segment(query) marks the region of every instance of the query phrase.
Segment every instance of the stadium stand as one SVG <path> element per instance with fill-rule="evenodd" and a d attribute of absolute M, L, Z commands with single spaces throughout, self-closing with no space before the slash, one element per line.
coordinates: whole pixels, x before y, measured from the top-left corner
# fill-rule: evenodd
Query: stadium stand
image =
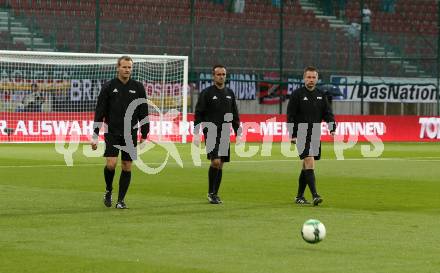
<path fill-rule="evenodd" d="M 228 1 L 221 3 L 205 0 L 195 1 L 194 18 L 194 55 L 192 67 L 196 71 L 205 70 L 215 61 L 226 63 L 232 70 L 255 72 L 279 70 L 279 45 L 280 9 L 273 5 L 271 1 L 261 0 L 246 1 L 244 14 L 232 12 Z M 189 0 L 176 1 L 132 0 L 122 2 L 113 0 L 100 0 L 100 23 L 98 31 L 100 38 L 101 52 L 115 53 L 128 52 L 133 53 L 191 55 L 191 12 Z M 311 0 L 284 1 L 283 58 L 285 71 L 300 71 L 307 64 L 313 63 L 320 67 L 322 71 L 357 74 L 359 70 L 359 37 L 350 35 L 347 30 L 350 23 L 359 21 L 359 1 L 347 1 L 343 26 L 335 27 L 328 18 L 321 16 L 318 5 L 313 8 L 306 8 L 315 2 Z M 433 0 L 419 1 L 397 0 L 395 13 L 381 11 L 380 0 L 365 0 L 373 14 L 371 28 L 365 46 L 366 55 L 377 56 L 388 56 L 431 57 L 435 55 L 436 41 L 432 36 L 437 34 L 436 22 L 437 18 L 437 3 Z M 40 37 L 56 51 L 95 52 L 96 22 L 96 7 L 94 1 L 41 0 L 37 1 L 19 0 L 2 1 L 0 5 L 4 11 L 9 3 L 11 15 L 19 21 L 24 22 L 35 35 Z M 434 63 L 415 63 L 377 60 L 366 62 L 366 74 L 394 76 L 398 75 L 413 76 L 430 76 Z M 3 47 L 9 49 L 29 49 L 29 42 L 25 40 L 7 43 L 14 40 L 14 35 L 6 32 L 1 34 Z M 32 49 L 39 49 L 34 45 Z"/>

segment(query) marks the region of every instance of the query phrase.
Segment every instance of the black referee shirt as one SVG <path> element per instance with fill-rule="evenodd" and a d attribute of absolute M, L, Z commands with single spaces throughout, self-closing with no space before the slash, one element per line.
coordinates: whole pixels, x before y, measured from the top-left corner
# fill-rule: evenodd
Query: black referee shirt
<path fill-rule="evenodd" d="M 307 123 L 310 130 L 313 123 L 321 123 L 323 120 L 329 124 L 330 131 L 336 131 L 336 126 L 333 113 L 327 98 L 325 94 L 320 90 L 316 88 L 312 91 L 309 91 L 305 86 L 292 91 L 287 108 L 287 122 L 293 124 L 293 130 L 289 132 L 292 137 L 297 137 L 298 125 L 300 123 Z M 292 129 L 292 126 L 288 126 L 289 129 Z"/>
<path fill-rule="evenodd" d="M 124 133 L 124 118 L 128 107 L 132 101 L 141 98 L 146 98 L 146 92 L 142 83 L 131 79 L 124 85 L 117 77 L 104 84 L 99 94 L 95 111 L 94 123 L 94 131 L 96 135 L 99 133 L 99 128 L 95 123 L 104 121 L 108 126 L 108 133 L 122 136 Z M 137 106 L 131 119 L 131 126 L 132 134 L 136 134 L 138 129 L 132 129 L 138 122 L 148 116 L 148 104 L 144 103 Z M 141 134 L 143 139 L 145 139 L 149 131 L 149 123 L 148 123 L 141 126 Z"/>
<path fill-rule="evenodd" d="M 235 95 L 232 90 L 227 87 L 222 89 L 218 89 L 214 84 L 202 91 L 199 95 L 195 110 L 195 118 L 194 125 L 197 131 L 198 129 L 198 125 L 203 122 L 210 122 L 216 125 L 218 130 L 221 130 L 223 123 L 229 123 L 224 120 L 225 114 L 229 113 L 232 114 L 232 126 L 236 135 L 240 125 L 239 115 L 236 102 Z"/>

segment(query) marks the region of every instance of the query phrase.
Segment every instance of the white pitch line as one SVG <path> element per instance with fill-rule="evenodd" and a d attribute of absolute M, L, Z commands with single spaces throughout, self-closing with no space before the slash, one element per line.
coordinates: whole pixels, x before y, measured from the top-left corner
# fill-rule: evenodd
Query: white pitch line
<path fill-rule="evenodd" d="M 341 160 L 331 159 L 320 159 L 323 161 L 403 161 L 426 162 L 440 162 L 440 157 L 417 157 L 413 158 L 350 158 Z M 51 167 L 83 167 L 100 166 L 104 164 L 105 162 L 101 163 L 97 163 L 75 164 L 72 166 L 68 166 L 65 164 L 52 164 L 42 165 L 44 164 L 36 165 L 18 165 L 0 166 L 0 169 L 11 168 L 28 168 Z M 267 160 L 246 160 L 232 161 L 231 164 L 244 163 L 274 163 L 285 162 L 300 161 L 300 158 L 295 158 L 291 159 Z M 164 162 L 145 162 L 145 164 L 159 165 Z M 177 165 L 177 162 L 168 162 L 167 165 Z M 209 164 L 209 162 L 202 162 L 202 164 Z"/>

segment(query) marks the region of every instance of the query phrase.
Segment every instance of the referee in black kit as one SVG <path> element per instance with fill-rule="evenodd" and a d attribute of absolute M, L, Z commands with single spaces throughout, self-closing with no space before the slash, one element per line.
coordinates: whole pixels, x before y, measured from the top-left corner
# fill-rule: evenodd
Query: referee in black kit
<path fill-rule="evenodd" d="M 224 162 L 230 162 L 230 132 L 231 124 L 236 136 L 238 135 L 240 124 L 239 115 L 234 93 L 232 90 L 225 86 L 226 74 L 226 68 L 222 65 L 215 65 L 212 70 L 214 85 L 203 90 L 199 95 L 195 110 L 194 135 L 196 145 L 199 145 L 199 131 L 202 122 L 203 124 L 203 133 L 205 138 L 207 154 L 207 158 L 211 161 L 208 174 L 209 185 L 207 199 L 212 204 L 219 204 L 223 202 L 218 195 L 219 190 L 222 178 L 222 171 Z"/>
<path fill-rule="evenodd" d="M 128 56 L 122 56 L 117 61 L 117 77 L 105 83 L 102 88 L 98 97 L 95 113 L 94 122 L 94 133 L 92 143 L 92 149 L 96 151 L 98 139 L 99 130 L 103 121 L 107 124 L 108 130 L 105 134 L 105 140 L 106 146 L 104 154 L 106 158 L 106 165 L 104 169 L 104 175 L 106 186 L 106 191 L 104 197 L 104 204 L 107 208 L 112 206 L 112 200 L 113 180 L 118 159 L 120 147 L 115 147 L 116 144 L 126 148 L 121 151 L 122 170 L 120 175 L 118 200 L 115 207 L 118 209 L 127 209 L 124 199 L 130 185 L 132 160 L 137 160 L 137 155 L 136 150 L 138 134 L 137 123 L 148 116 L 148 106 L 146 102 L 146 93 L 143 84 L 130 78 L 133 66 L 133 60 Z M 137 99 L 144 99 L 140 105 L 134 109 L 131 117 L 131 123 L 124 125 L 124 119 L 128 109 L 130 104 Z M 149 122 L 141 126 L 141 143 L 145 141 L 149 132 Z"/>
<path fill-rule="evenodd" d="M 336 129 L 336 125 L 332 111 L 326 96 L 323 92 L 316 87 L 318 80 L 318 72 L 316 68 L 312 67 L 307 67 L 304 71 L 304 86 L 293 91 L 290 97 L 287 109 L 287 117 L 288 127 L 292 143 L 296 144 L 300 158 L 302 161 L 302 169 L 299 178 L 299 182 L 297 195 L 295 199 L 295 203 L 300 204 L 311 204 L 304 198 L 304 192 L 308 184 L 313 198 L 313 206 L 320 204 L 323 200 L 316 190 L 314 169 L 315 165 L 315 160 L 319 160 L 321 156 L 321 144 L 320 140 L 321 134 L 321 120 L 326 121 L 329 125 L 331 135 L 333 136 Z"/>

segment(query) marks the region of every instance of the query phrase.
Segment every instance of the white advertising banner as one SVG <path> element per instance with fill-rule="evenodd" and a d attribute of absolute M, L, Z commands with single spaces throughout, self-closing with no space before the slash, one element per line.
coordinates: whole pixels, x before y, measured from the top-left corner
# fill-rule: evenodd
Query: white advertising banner
<path fill-rule="evenodd" d="M 343 97 L 336 97 L 335 99 L 350 101 L 360 101 L 362 97 L 365 102 L 391 102 L 414 103 L 433 103 L 437 102 L 437 91 L 436 84 L 437 80 L 433 78 L 404 78 L 382 77 L 364 77 L 364 82 L 366 83 L 361 90 L 360 85 L 360 76 L 343 76 L 333 75 L 330 80 L 332 84 L 337 85 L 344 95 Z"/>
<path fill-rule="evenodd" d="M 228 74 L 228 81 L 226 84 L 227 87 L 231 88 L 235 95 L 237 100 L 256 100 L 256 74 Z M 211 79 L 212 75 L 208 73 L 200 73 L 199 90 L 200 91 L 214 84 Z"/>

